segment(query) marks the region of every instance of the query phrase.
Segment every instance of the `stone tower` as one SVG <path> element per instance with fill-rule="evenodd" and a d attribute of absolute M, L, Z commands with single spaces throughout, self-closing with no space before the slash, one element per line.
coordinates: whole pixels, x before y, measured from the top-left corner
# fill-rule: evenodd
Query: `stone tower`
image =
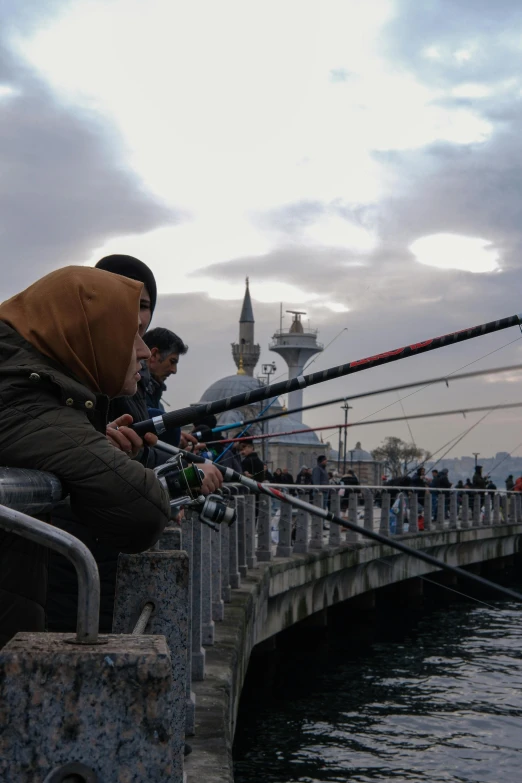
<path fill-rule="evenodd" d="M 301 321 L 301 316 L 307 314 L 299 311 L 286 311 L 294 316 L 289 330 L 283 330 L 282 328 L 273 335 L 273 342 L 269 345 L 269 350 L 276 352 L 285 360 L 289 369 L 289 380 L 302 374 L 304 366 L 313 355 L 323 351 L 323 346 L 317 342 L 317 330 L 305 329 Z M 300 389 L 289 394 L 288 399 L 288 408 L 292 409 L 303 405 L 303 390 Z M 302 412 L 293 414 L 293 418 L 302 421 Z"/>
<path fill-rule="evenodd" d="M 239 323 L 239 342 L 232 344 L 232 353 L 234 361 L 238 369 L 238 374 L 245 374 L 252 376 L 260 355 L 260 346 L 254 343 L 254 318 L 251 299 L 249 289 L 249 279 L 247 276 L 246 281 L 246 288 Z"/>

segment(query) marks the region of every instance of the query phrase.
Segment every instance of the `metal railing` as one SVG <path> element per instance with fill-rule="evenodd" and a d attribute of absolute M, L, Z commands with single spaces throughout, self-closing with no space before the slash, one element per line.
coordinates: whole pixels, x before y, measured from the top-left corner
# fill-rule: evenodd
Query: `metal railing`
<path fill-rule="evenodd" d="M 4 503 L 9 502 L 10 507 L 0 505 L 0 528 L 58 552 L 70 560 L 76 571 L 78 582 L 77 628 L 75 642 L 79 644 L 96 644 L 98 640 L 100 597 L 100 582 L 97 564 L 89 549 L 80 541 L 69 533 L 28 515 L 17 509 L 31 509 L 33 513 L 48 512 L 63 495 L 59 480 L 51 474 L 28 470 L 3 468 L 0 471 L 0 497 Z"/>
<path fill-rule="evenodd" d="M 244 577 L 261 563 L 332 548 L 362 546 L 369 542 L 362 534 L 327 521 L 308 510 L 300 509 L 265 495 L 255 497 L 241 484 L 224 484 L 223 491 L 227 502 L 236 508 L 237 516 L 230 526 L 223 524 L 215 531 L 201 524 L 196 512 L 188 512 L 180 529 L 167 528 L 163 539 L 144 558 L 156 552 L 160 558 L 177 547 L 189 553 L 190 578 L 188 649 L 170 650 L 191 662 L 193 676 L 182 682 L 182 692 L 187 692 L 187 706 L 195 704 L 189 681 L 203 680 L 205 672 L 205 648 L 214 644 L 214 624 L 223 621 L 225 608 Z M 431 531 L 445 531 L 509 524 L 522 524 L 522 493 L 485 490 L 442 489 L 329 485 L 321 486 L 270 484 L 286 493 L 295 494 L 321 509 L 327 506 L 335 514 L 367 530 L 391 537 L 425 535 Z M 0 507 L 0 527 L 60 552 L 72 561 L 78 576 L 79 593 L 76 644 L 97 644 L 100 588 L 97 566 L 91 553 L 82 543 L 66 532 L 5 505 Z M 48 511 L 61 496 L 61 487 L 53 476 L 30 471 L 0 471 L 0 499 L 22 507 Z M 167 633 L 170 629 L 160 630 L 155 612 L 155 594 L 150 594 L 140 604 L 127 633 L 135 635 Z M 194 716 L 187 716 L 187 733 L 193 732 Z M 133 592 L 133 584 L 128 582 L 127 590 Z"/>

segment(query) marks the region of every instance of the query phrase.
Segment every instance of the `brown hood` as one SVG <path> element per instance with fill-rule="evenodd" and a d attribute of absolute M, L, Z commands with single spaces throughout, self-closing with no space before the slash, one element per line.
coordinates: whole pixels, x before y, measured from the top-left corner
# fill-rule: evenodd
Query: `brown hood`
<path fill-rule="evenodd" d="M 64 366 L 92 391 L 114 397 L 121 392 L 132 355 L 134 340 L 138 327 L 140 294 L 143 287 L 141 283 L 112 273 L 89 267 L 69 266 L 51 273 L 0 305 L 0 320 L 7 323 L 40 352 Z"/>

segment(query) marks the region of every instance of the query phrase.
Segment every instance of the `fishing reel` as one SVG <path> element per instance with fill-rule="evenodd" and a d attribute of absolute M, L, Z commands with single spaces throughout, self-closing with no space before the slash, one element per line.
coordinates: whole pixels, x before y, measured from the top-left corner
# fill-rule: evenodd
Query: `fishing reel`
<path fill-rule="evenodd" d="M 154 469 L 159 480 L 168 492 L 170 497 L 171 517 L 177 517 L 182 508 L 188 508 L 194 511 L 198 512 L 200 521 L 218 532 L 220 524 L 225 523 L 230 526 L 236 519 L 236 511 L 225 503 L 221 495 L 216 493 L 204 497 L 200 491 L 205 474 L 195 465 L 183 466 L 183 455 L 176 455 L 160 466 Z"/>

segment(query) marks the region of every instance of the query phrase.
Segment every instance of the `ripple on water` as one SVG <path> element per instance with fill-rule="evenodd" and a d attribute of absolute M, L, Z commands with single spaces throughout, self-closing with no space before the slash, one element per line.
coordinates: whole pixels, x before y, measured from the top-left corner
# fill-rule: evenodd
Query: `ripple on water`
<path fill-rule="evenodd" d="M 374 644 L 371 654 L 349 662 L 337 655 L 305 658 L 301 652 L 298 664 L 311 679 L 300 673 L 297 686 L 292 680 L 295 673 L 290 672 L 279 696 L 242 713 L 235 749 L 235 782 L 242 783 L 317 783 L 395 781 L 414 783 L 520 783 L 522 776 L 522 608 L 513 604 L 499 604 L 489 607 L 459 606 L 432 614 L 422 621 L 412 636 L 398 643 Z"/>

